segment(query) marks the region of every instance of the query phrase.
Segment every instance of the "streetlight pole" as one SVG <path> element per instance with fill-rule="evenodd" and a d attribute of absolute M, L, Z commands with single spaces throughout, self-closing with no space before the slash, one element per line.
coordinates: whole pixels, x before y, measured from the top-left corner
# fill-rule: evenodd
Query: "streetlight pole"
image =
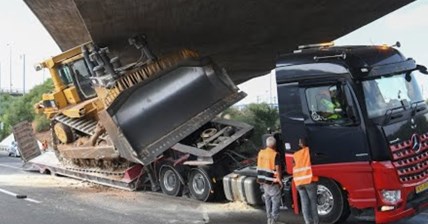
<path fill-rule="evenodd" d="M 25 54 L 22 54 L 21 57 L 23 61 L 23 93 L 24 95 L 26 91 L 25 86 L 26 86 L 25 83 Z"/>
<path fill-rule="evenodd" d="M 1 62 L 0 65 L 0 94 L 2 92 L 1 85 Z"/>
<path fill-rule="evenodd" d="M 10 62 L 9 60 L 10 66 L 10 93 L 12 93 L 12 44 L 8 43 L 10 44 L 6 44 L 9 46 L 9 52 L 10 54 L 9 53 L 10 58 L 9 56 Z"/>

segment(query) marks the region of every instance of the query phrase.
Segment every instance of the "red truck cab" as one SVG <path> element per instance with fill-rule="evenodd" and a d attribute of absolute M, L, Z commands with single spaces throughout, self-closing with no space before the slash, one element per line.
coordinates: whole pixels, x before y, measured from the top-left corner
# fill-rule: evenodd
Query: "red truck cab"
<path fill-rule="evenodd" d="M 308 139 L 314 174 L 320 177 L 318 188 L 318 210 L 321 220 L 327 223 L 337 223 L 345 219 L 351 214 L 362 219 L 374 221 L 378 223 L 386 223 L 412 216 L 428 207 L 428 109 L 417 78 L 427 73 L 426 67 L 417 64 L 413 59 L 404 57 L 396 48 L 385 46 L 348 46 L 336 47 L 331 44 L 302 46 L 291 54 L 280 55 L 276 67 L 276 76 L 281 127 L 281 135 L 286 156 L 286 171 L 292 173 L 292 154 L 298 147 L 298 139 L 305 135 Z M 295 211 L 299 210 L 297 194 L 293 186 L 289 192 Z"/>

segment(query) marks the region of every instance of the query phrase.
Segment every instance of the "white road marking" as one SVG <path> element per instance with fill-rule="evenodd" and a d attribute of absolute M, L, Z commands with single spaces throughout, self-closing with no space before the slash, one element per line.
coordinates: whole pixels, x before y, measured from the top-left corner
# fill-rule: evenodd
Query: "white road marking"
<path fill-rule="evenodd" d="M 4 164 L 0 164 L 1 167 L 5 167 L 14 169 L 23 170 L 19 167 L 17 167 L 9 165 Z"/>
<path fill-rule="evenodd" d="M 0 188 L 0 192 L 1 192 L 8 195 L 15 197 L 16 197 L 17 194 L 14 193 Z"/>
<path fill-rule="evenodd" d="M 25 198 L 24 200 L 35 203 L 40 204 L 41 202 L 42 201 L 38 201 L 30 198 Z"/>
<path fill-rule="evenodd" d="M 0 192 L 11 196 L 16 197 L 18 194 L 5 190 L 0 188 Z M 34 203 L 40 204 L 41 202 L 34 199 L 29 198 L 25 198 L 24 200 Z"/>

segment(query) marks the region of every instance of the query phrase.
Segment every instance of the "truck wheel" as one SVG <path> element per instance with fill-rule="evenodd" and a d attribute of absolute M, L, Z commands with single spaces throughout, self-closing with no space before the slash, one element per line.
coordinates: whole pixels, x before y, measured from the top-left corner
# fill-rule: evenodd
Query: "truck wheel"
<path fill-rule="evenodd" d="M 61 123 L 56 123 L 54 126 L 54 131 L 56 136 L 61 143 L 65 144 L 69 143 L 73 141 L 73 132 L 71 128 Z"/>
<path fill-rule="evenodd" d="M 165 166 L 161 168 L 159 177 L 160 177 L 159 181 L 161 189 L 163 193 L 172 196 L 180 196 L 182 192 L 183 186 L 178 175 L 179 175 L 177 171 L 172 167 L 168 166 Z"/>
<path fill-rule="evenodd" d="M 190 175 L 188 184 L 189 190 L 193 198 L 194 198 L 201 201 L 207 201 L 211 200 L 214 196 L 213 185 L 211 182 L 209 177 L 206 171 L 201 168 L 194 168 L 196 169 L 192 169 Z"/>
<path fill-rule="evenodd" d="M 327 179 L 321 178 L 319 182 L 316 183 L 318 184 L 317 195 L 318 213 L 321 222 L 330 224 L 337 223 L 341 223 L 346 220 L 349 216 L 350 212 L 349 207 L 345 193 L 341 189 L 337 183 L 331 180 Z"/>

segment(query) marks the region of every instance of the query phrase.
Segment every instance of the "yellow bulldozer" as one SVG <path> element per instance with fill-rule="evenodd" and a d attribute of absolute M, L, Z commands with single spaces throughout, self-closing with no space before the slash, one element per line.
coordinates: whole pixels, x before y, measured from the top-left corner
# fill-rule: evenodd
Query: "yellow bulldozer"
<path fill-rule="evenodd" d="M 136 36 L 127 40 L 141 55 L 134 61 L 123 66 L 119 57 L 111 57 L 107 47 L 101 48 L 92 43 L 85 43 L 35 65 L 36 70 L 48 68 L 55 88 L 53 92 L 43 94 L 42 99 L 35 107 L 38 113 L 43 113 L 51 120 L 52 144 L 57 157 L 67 166 L 88 169 L 119 171 L 124 170 L 135 164 L 142 164 L 149 177 L 153 189 L 160 187 L 165 194 L 179 195 L 184 186 L 190 186 L 190 193 L 199 200 L 207 200 L 212 197 L 216 177 L 221 178 L 235 167 L 225 164 L 242 160 L 242 156 L 233 151 L 233 148 L 242 143 L 244 138 L 253 129 L 249 125 L 234 121 L 220 119 L 215 116 L 247 95 L 235 86 L 226 73 L 208 58 L 200 58 L 196 52 L 185 50 L 158 58 L 150 51 L 144 36 Z"/>

